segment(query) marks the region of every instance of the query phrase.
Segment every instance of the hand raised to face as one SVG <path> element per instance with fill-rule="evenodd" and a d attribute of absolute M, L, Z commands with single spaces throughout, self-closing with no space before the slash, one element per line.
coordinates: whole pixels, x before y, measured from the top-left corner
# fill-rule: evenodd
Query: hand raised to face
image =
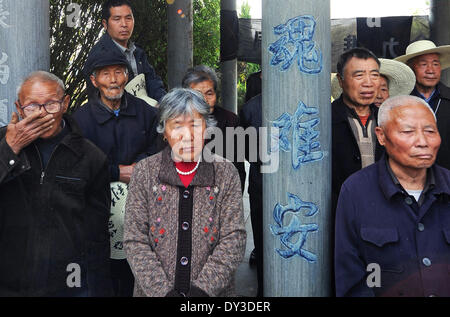
<path fill-rule="evenodd" d="M 6 138 L 7 143 L 15 154 L 19 154 L 22 149 L 41 136 L 53 128 L 53 125 L 55 121 L 52 114 L 43 115 L 46 111 L 42 109 L 20 121 L 18 115 L 14 112 L 11 120 L 7 127 Z"/>

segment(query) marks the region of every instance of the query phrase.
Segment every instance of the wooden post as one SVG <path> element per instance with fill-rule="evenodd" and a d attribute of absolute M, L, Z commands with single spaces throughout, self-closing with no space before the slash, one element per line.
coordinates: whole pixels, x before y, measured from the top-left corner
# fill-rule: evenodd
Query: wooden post
<path fill-rule="evenodd" d="M 169 4 L 167 12 L 168 16 L 168 81 L 169 89 L 177 87 L 181 87 L 181 81 L 188 68 L 193 67 L 193 13 L 192 0 L 175 0 L 173 4 Z"/>

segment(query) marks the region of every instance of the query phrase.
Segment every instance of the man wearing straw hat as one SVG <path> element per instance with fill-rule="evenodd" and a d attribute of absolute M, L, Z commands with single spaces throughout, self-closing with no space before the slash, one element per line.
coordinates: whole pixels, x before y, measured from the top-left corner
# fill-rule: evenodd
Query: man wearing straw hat
<path fill-rule="evenodd" d="M 415 87 L 410 94 L 419 97 L 425 100 L 431 107 L 436 114 L 438 128 L 442 139 L 442 143 L 437 158 L 436 163 L 450 170 L 450 88 L 446 86 L 440 81 L 442 70 L 450 67 L 450 45 L 441 46 L 437 47 L 432 41 L 426 40 L 421 40 L 411 43 L 406 50 L 406 54 L 398 57 L 394 60 L 407 64 L 414 72 L 416 76 L 416 82 Z"/>

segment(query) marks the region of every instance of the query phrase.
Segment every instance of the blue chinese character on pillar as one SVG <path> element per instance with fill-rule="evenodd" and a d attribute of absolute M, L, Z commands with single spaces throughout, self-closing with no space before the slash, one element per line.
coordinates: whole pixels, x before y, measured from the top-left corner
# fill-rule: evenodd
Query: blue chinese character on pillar
<path fill-rule="evenodd" d="M 272 122 L 272 126 L 278 128 L 279 134 L 277 142 L 276 141 L 277 147 L 271 149 L 272 152 L 279 150 L 286 152 L 292 151 L 292 164 L 294 169 L 296 170 L 303 164 L 309 163 L 321 160 L 324 156 L 323 152 L 319 150 L 320 142 L 316 141 L 320 135 L 319 131 L 315 130 L 316 126 L 320 123 L 320 119 L 316 117 L 305 121 L 300 121 L 306 116 L 318 115 L 319 111 L 316 107 L 307 107 L 301 100 L 294 115 L 287 113 L 282 114 L 279 118 Z M 293 130 L 292 145 L 289 139 L 291 128 Z"/>
<path fill-rule="evenodd" d="M 276 249 L 279 255 L 285 259 L 295 256 L 299 256 L 307 260 L 308 262 L 313 263 L 317 261 L 317 255 L 312 252 L 308 251 L 303 248 L 309 233 L 318 231 L 318 224 L 302 224 L 297 215 L 301 210 L 305 210 L 305 217 L 312 217 L 317 213 L 319 209 L 314 203 L 302 201 L 298 196 L 288 193 L 288 204 L 284 206 L 278 203 L 276 205 L 273 211 L 273 215 L 276 225 L 271 225 L 270 230 L 274 236 L 280 236 L 280 241 L 284 249 Z M 284 225 L 284 219 L 287 213 L 292 213 L 291 220 L 287 226 Z M 293 241 L 293 239 L 298 233 L 297 241 Z"/>
<path fill-rule="evenodd" d="M 313 39 L 315 30 L 316 22 L 313 16 L 308 15 L 304 15 L 290 19 L 284 24 L 274 27 L 274 34 L 282 36 L 277 41 L 269 45 L 269 51 L 274 55 L 269 63 L 273 66 L 281 65 L 281 70 L 285 71 L 290 68 L 295 59 L 301 72 L 312 74 L 316 74 L 321 72 L 323 64 L 322 52 Z"/>

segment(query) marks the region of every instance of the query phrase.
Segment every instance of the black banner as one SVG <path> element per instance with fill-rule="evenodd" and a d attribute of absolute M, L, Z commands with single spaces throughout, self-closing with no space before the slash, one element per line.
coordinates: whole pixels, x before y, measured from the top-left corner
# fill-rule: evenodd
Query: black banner
<path fill-rule="evenodd" d="M 261 64 L 261 46 L 262 36 L 261 23 L 261 19 L 248 19 L 241 18 L 239 21 L 239 39 L 238 60 L 252 63 Z"/>
<path fill-rule="evenodd" d="M 221 36 L 220 45 L 220 59 L 222 62 L 234 59 L 237 57 L 237 54 L 239 42 L 239 22 L 238 17 L 236 11 L 224 10 L 220 10 L 220 38 Z"/>
<path fill-rule="evenodd" d="M 373 52 L 378 57 L 392 59 L 398 56 L 405 54 L 405 51 L 410 42 L 410 38 L 412 21 L 412 17 L 382 17 L 380 18 L 357 18 L 357 40 L 358 46 L 367 48 Z"/>

